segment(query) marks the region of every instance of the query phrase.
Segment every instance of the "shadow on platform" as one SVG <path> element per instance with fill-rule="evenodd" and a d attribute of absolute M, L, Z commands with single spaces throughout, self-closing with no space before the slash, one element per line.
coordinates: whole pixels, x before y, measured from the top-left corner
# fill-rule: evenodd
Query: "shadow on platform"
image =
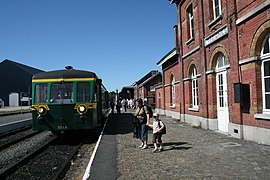
<path fill-rule="evenodd" d="M 188 142 L 166 142 L 164 143 L 163 144 L 164 149 L 163 151 L 178 150 L 187 150 L 193 147 L 187 146 L 181 146 L 184 145 L 189 145 Z M 153 144 L 149 144 L 149 146 L 154 148 L 154 145 Z"/>
<path fill-rule="evenodd" d="M 123 134 L 127 134 L 133 132 L 133 128 L 134 129 L 131 119 L 132 121 L 133 114 L 129 113 L 123 113 L 121 114 L 110 114 L 108 117 L 108 119 L 107 124 L 105 129 L 104 134 L 109 135 Z"/>

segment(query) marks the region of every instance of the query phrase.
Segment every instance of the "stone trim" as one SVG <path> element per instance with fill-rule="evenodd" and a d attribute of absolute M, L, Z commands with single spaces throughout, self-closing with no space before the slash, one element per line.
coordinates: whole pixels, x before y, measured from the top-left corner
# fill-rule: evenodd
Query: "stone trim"
<path fill-rule="evenodd" d="M 270 5 L 270 0 L 267 0 L 260 5 L 247 13 L 241 17 L 236 20 L 236 25 L 238 25 L 244 22 L 253 16 L 257 13 L 265 8 L 269 5 Z"/>
<path fill-rule="evenodd" d="M 260 57 L 254 56 L 243 60 L 241 60 L 239 61 L 239 65 L 241 65 L 254 62 L 260 59 L 258 58 Z"/>
<path fill-rule="evenodd" d="M 254 114 L 254 118 L 256 118 L 256 120 L 265 120 L 269 121 L 270 119 L 270 114 Z"/>
<path fill-rule="evenodd" d="M 228 27 L 226 23 L 224 26 L 217 30 L 213 33 L 208 36 L 209 37 L 204 38 L 204 46 L 206 47 L 217 41 L 228 34 Z"/>
<path fill-rule="evenodd" d="M 200 46 L 198 46 L 194 48 L 190 51 L 184 55 L 183 54 L 182 59 L 184 59 L 192 54 L 200 49 Z"/>

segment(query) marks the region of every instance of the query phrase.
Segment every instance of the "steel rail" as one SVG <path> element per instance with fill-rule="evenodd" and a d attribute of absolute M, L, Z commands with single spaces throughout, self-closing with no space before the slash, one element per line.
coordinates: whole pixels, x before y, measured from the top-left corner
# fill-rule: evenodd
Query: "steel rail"
<path fill-rule="evenodd" d="M 44 145 L 39 148 L 35 151 L 29 154 L 25 157 L 17 162 L 13 164 L 7 168 L 0 172 L 0 179 L 3 179 L 7 177 L 17 170 L 18 169 L 25 164 L 31 159 L 38 155 L 39 154 L 43 151 L 47 149 L 50 145 L 51 143 L 52 145 L 53 141 L 55 141 L 57 137 L 55 137 L 50 141 L 48 142 Z"/>
<path fill-rule="evenodd" d="M 43 131 L 36 131 L 32 133 L 21 137 L 14 140 L 6 143 L 2 145 L 0 145 L 0 151 L 6 148 L 19 142 L 34 136 L 42 132 Z"/>
<path fill-rule="evenodd" d="M 72 159 L 74 159 L 78 152 L 80 147 L 82 146 L 82 143 L 81 143 L 75 147 L 71 153 L 69 157 L 65 162 L 61 168 L 59 170 L 51 179 L 52 180 L 62 179 L 64 175 L 64 174 L 69 167 L 70 167 Z"/>
<path fill-rule="evenodd" d="M 0 139 L 4 138 L 5 137 L 13 135 L 17 133 L 25 131 L 29 129 L 31 129 L 31 125 L 30 127 L 25 127 L 13 130 L 3 133 L 0 134 Z"/>

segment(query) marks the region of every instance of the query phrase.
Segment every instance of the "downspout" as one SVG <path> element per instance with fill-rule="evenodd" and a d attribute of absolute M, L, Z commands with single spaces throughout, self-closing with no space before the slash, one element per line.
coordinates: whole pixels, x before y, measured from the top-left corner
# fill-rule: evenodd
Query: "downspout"
<path fill-rule="evenodd" d="M 238 82 L 241 83 L 242 83 L 242 74 L 241 65 L 239 65 L 240 55 L 240 46 L 239 41 L 240 41 L 239 39 L 238 26 L 234 23 L 235 27 L 236 44 L 237 48 L 237 63 L 238 69 L 237 67 L 238 71 Z M 241 106 L 241 101 L 240 103 L 240 124 L 242 128 L 242 133 L 243 133 L 241 138 L 243 138 L 244 134 L 243 127 L 243 112 Z M 236 22 L 237 18 L 238 18 L 237 15 L 238 15 L 237 4 L 235 0 L 234 5 L 234 11 L 235 19 L 234 17 L 235 21 L 234 22 Z M 232 21 L 230 16 L 230 21 L 232 24 L 231 20 Z"/>
<path fill-rule="evenodd" d="M 242 81 L 242 79 L 241 66 L 239 65 L 240 55 L 240 49 L 239 45 L 240 47 L 239 40 L 240 42 L 239 38 L 238 27 L 235 22 L 234 26 L 235 24 L 235 31 L 236 35 L 237 39 L 236 37 L 237 48 L 237 52 L 238 64 L 237 62 L 238 66 L 238 80 L 241 84 Z M 237 10 L 237 5 L 235 0 L 234 2 L 234 9 L 235 13 L 234 11 L 235 16 L 235 20 L 237 19 L 237 15 L 238 11 Z"/>
<path fill-rule="evenodd" d="M 179 97 L 182 97 L 182 101 L 182 103 L 180 100 L 180 120 L 184 122 L 185 122 L 185 105 L 184 82 L 183 80 L 184 74 L 183 62 L 182 57 L 183 52 L 182 41 L 182 32 L 181 15 L 180 3 L 181 5 L 180 1 L 177 5 L 177 9 L 178 25 L 179 28 L 178 33 L 179 41 L 178 39 L 179 45 L 178 44 L 179 52 L 178 60 L 179 64 L 179 74 L 180 74 L 182 79 L 178 80 L 180 81 L 180 87 L 182 83 L 182 88 L 180 88 L 179 87 L 180 91 Z M 183 119 L 181 118 L 183 115 Z M 182 96 L 181 96 L 181 92 L 182 94 Z M 182 89 L 182 92 L 181 91 Z"/>
<path fill-rule="evenodd" d="M 201 41 L 202 41 L 201 45 L 203 50 L 202 51 L 203 55 L 202 56 L 204 59 L 204 67 L 206 73 L 207 70 L 207 64 L 206 51 L 205 53 L 206 49 L 204 43 L 205 34 L 205 30 L 204 25 L 205 24 L 204 19 L 204 11 L 203 0 L 201 0 L 201 8 L 203 17 L 202 18 L 202 36 Z M 205 103 L 206 107 L 207 129 L 209 129 L 209 111 L 208 94 L 208 77 L 206 76 L 208 76 L 205 72 L 205 77 L 204 75 L 205 81 L 205 87 L 206 85 L 205 90 L 206 90 L 205 93 Z M 198 15 L 200 16 L 199 13 Z"/>

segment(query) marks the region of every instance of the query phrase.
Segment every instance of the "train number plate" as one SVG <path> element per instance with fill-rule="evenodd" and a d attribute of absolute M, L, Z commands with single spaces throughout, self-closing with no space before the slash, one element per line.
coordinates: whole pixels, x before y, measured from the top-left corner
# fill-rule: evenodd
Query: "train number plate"
<path fill-rule="evenodd" d="M 59 125 L 61 126 L 57 126 L 57 129 L 63 129 L 61 130 L 65 129 L 68 129 L 67 126 L 63 125 Z"/>

